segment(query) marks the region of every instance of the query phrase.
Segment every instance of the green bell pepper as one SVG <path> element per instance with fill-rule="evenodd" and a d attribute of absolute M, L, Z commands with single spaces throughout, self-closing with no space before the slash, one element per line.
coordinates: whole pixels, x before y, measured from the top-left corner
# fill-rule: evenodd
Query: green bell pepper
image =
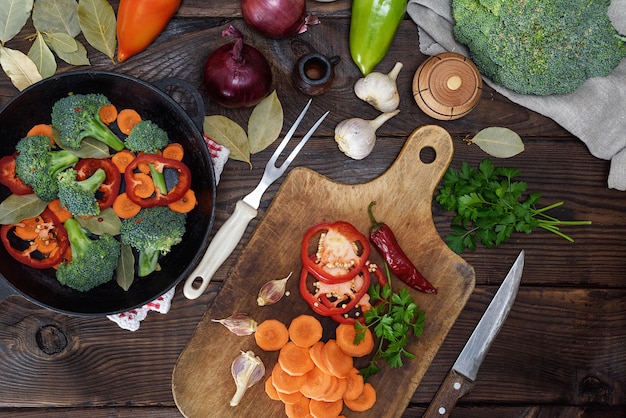
<path fill-rule="evenodd" d="M 351 55 L 353 60 L 364 76 L 369 74 L 373 69 L 384 57 L 394 39 L 397 30 L 405 15 L 408 0 L 353 0 L 349 38 Z"/>

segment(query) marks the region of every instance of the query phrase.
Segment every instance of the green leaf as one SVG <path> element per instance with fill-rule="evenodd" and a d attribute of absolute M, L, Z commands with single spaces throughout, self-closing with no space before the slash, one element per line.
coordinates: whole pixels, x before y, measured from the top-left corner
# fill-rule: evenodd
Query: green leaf
<path fill-rule="evenodd" d="M 39 31 L 27 55 L 35 64 L 39 72 L 44 79 L 55 74 L 57 69 L 57 65 L 56 60 L 52 52 L 44 40 L 42 35 Z"/>
<path fill-rule="evenodd" d="M 111 155 L 109 147 L 104 143 L 93 138 L 86 138 L 81 141 L 81 147 L 77 150 L 69 150 L 75 155 L 76 155 L 80 158 L 107 158 Z"/>
<path fill-rule="evenodd" d="M 116 276 L 117 282 L 120 287 L 126 291 L 130 288 L 134 280 L 135 274 L 135 268 L 134 270 L 135 261 L 133 253 L 131 246 L 122 243 L 121 246 L 119 261 L 118 266 L 116 270 Z"/>
<path fill-rule="evenodd" d="M 34 62 L 25 54 L 19 51 L 0 46 L 0 64 L 14 86 L 21 91 L 33 84 L 42 80 L 42 77 Z"/>
<path fill-rule="evenodd" d="M 275 91 L 274 91 L 255 106 L 250 116 L 248 124 L 248 134 L 250 146 L 250 153 L 255 154 L 265 149 L 279 137 L 283 126 L 284 118 L 282 106 Z"/>
<path fill-rule="evenodd" d="M 106 208 L 98 216 L 88 217 L 77 217 L 78 222 L 85 228 L 94 234 L 99 235 L 106 233 L 113 235 L 118 235 L 120 232 L 121 224 L 121 220 L 115 213 L 112 208 Z"/>
<path fill-rule="evenodd" d="M 115 62 L 115 54 L 117 42 L 116 33 L 116 18 L 113 8 L 107 0 L 79 0 L 78 7 L 78 21 L 86 40 L 90 45 L 110 58 L 112 62 Z"/>
<path fill-rule="evenodd" d="M 37 0 L 34 6 L 32 14 L 33 24 L 37 31 L 47 33 L 62 33 L 73 38 L 77 36 L 81 31 L 78 21 L 77 13 L 78 5 L 77 0 Z"/>
<path fill-rule="evenodd" d="M 69 54 L 77 52 L 79 48 L 78 43 L 72 36 L 65 33 L 59 32 L 48 32 L 44 34 L 44 39 L 46 43 L 57 55 L 62 54 Z"/>
<path fill-rule="evenodd" d="M 250 144 L 246 133 L 242 127 L 231 119 L 221 115 L 211 115 L 204 118 L 203 128 L 205 135 L 209 137 L 216 142 L 230 150 L 230 158 L 236 160 L 246 162 L 252 167 L 250 160 Z"/>
<path fill-rule="evenodd" d="M 34 0 L 0 0 L 0 43 L 2 46 L 18 34 L 22 30 L 31 14 L 33 7 Z"/>
<path fill-rule="evenodd" d="M 63 46 L 73 48 L 73 51 L 67 51 L 63 49 L 57 49 L 57 46 L 59 46 L 60 42 L 56 42 L 52 44 L 49 43 L 49 45 L 59 58 L 71 65 L 90 65 L 90 62 L 87 56 L 87 51 L 83 44 L 72 38 L 66 37 Z M 56 41 L 59 41 L 58 37 Z M 73 43 L 73 47 L 71 46 Z"/>
<path fill-rule="evenodd" d="M 478 146 L 486 153 L 497 158 L 510 158 L 524 151 L 524 145 L 519 135 L 510 129 L 501 127 L 490 127 L 482 130 L 475 135 L 469 142 Z"/>
<path fill-rule="evenodd" d="M 24 219 L 34 217 L 42 213 L 48 203 L 42 200 L 34 194 L 22 195 L 18 195 L 12 194 L 0 203 L 0 224 L 14 224 Z"/>

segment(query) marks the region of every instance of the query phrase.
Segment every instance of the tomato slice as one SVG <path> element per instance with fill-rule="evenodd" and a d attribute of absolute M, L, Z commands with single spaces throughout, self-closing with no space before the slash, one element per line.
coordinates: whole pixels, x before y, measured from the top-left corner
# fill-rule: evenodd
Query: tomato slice
<path fill-rule="evenodd" d="M 348 222 L 338 221 L 333 223 L 323 222 L 315 225 L 306 231 L 302 241 L 301 256 L 304 267 L 315 277 L 319 280 L 326 283 L 341 283 L 352 279 L 363 270 L 369 258 L 370 248 L 367 238 Z"/>

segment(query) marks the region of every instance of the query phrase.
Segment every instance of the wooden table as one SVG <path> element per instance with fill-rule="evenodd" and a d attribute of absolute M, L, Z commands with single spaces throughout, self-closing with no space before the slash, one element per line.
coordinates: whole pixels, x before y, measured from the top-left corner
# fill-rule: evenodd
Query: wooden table
<path fill-rule="evenodd" d="M 219 32 L 230 22 L 245 32 L 247 42 L 261 50 L 271 61 L 276 89 L 288 121 L 292 121 L 307 98 L 292 87 L 289 76 L 296 58 L 306 48 L 341 57 L 331 90 L 313 101 L 313 115 L 330 109 L 330 116 L 295 161 L 340 182 L 359 183 L 378 177 L 393 162 L 410 132 L 422 124 L 438 123 L 453 135 L 456 149 L 452 165 L 458 167 L 464 160 L 475 166 L 487 154 L 463 143 L 463 138 L 489 126 L 506 126 L 518 132 L 526 144 L 525 152 L 500 164 L 518 167 L 531 190 L 541 192 L 545 203 L 566 202 L 552 214 L 563 219 L 592 220 L 592 225 L 565 229 L 576 240 L 573 244 L 544 231 L 516 236 L 498 248 L 463 253 L 463 257 L 476 269 L 476 289 L 414 395 L 404 417 L 420 417 L 521 249 L 526 249 L 526 265 L 519 294 L 510 315 L 481 367 L 474 390 L 455 407 L 453 417 L 626 417 L 626 206 L 626 194 L 606 188 L 609 163 L 591 156 L 585 145 L 551 120 L 512 103 L 486 86 L 477 109 L 458 121 L 439 122 L 426 116 L 416 105 L 410 91 L 413 74 L 425 57 L 418 52 L 416 25 L 406 18 L 388 55 L 377 69 L 387 72 L 397 60 L 404 63 L 398 82 L 401 93 L 401 113 L 379 129 L 377 146 L 371 155 L 360 162 L 346 158 L 333 142 L 333 127 L 341 120 L 357 115 L 371 119 L 378 113 L 355 97 L 352 88 L 360 74 L 348 55 L 349 0 L 326 3 L 308 2 L 309 11 L 315 12 L 323 22 L 306 33 L 286 40 L 268 40 L 251 32 L 240 17 L 239 2 L 224 0 L 184 0 L 179 12 L 160 38 L 146 51 L 124 63 L 114 65 L 104 56 L 89 48 L 92 67 L 126 73 L 151 82 L 166 77 L 180 77 L 201 89 L 201 71 L 207 55 L 224 42 Z M 171 393 L 171 374 L 177 359 L 201 317 L 218 294 L 224 279 L 279 187 L 280 179 L 264 196 L 258 217 L 253 220 L 237 250 L 220 270 L 204 295 L 195 301 L 185 299 L 179 285 L 169 314 L 150 313 L 137 332 L 125 331 L 106 318 L 84 318 L 67 316 L 43 309 L 15 295 L 0 304 L 0 416 L 180 417 Z M 254 187 L 273 148 L 252 156 L 253 170 L 243 163 L 228 161 L 218 186 L 216 229 L 233 210 L 235 202 Z M 224 114 L 245 126 L 250 110 L 227 110 L 208 102 L 207 114 Z M 436 226 L 445 236 L 452 216 L 433 203 Z M 0 78 L 0 101 L 3 105 L 18 92 L 3 74 Z M 29 42 L 17 38 L 6 46 L 26 51 Z M 60 63 L 59 71 L 76 69 Z M 186 97 L 177 98 L 184 106 Z"/>

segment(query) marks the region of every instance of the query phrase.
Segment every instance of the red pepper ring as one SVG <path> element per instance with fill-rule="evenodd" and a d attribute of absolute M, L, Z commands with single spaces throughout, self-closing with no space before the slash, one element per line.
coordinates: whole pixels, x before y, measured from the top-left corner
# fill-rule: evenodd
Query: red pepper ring
<path fill-rule="evenodd" d="M 66 231 L 59 219 L 50 209 L 47 208 L 38 216 L 42 218 L 44 223 L 51 223 L 52 227 L 47 231 L 57 242 L 58 248 L 50 253 L 43 253 L 37 250 L 37 245 L 36 241 L 25 241 L 15 235 L 15 224 L 5 224 L 0 227 L 0 238 L 9 255 L 19 262 L 33 268 L 40 269 L 52 268 L 60 263 L 65 257 L 69 244 L 69 239 Z M 24 248 L 19 248 L 19 244 L 21 243 Z M 17 248 L 14 244 L 18 245 Z"/>
<path fill-rule="evenodd" d="M 10 189 L 12 194 L 19 195 L 33 194 L 33 189 L 24 183 L 16 174 L 16 169 L 15 154 L 0 158 L 0 184 L 4 185 Z"/>
<path fill-rule="evenodd" d="M 142 198 L 136 195 L 133 187 L 127 187 L 125 191 L 130 200 L 145 208 L 157 206 L 163 206 L 181 199 L 189 189 L 191 185 L 191 172 L 187 165 L 181 161 L 163 157 L 155 154 L 142 154 L 131 161 L 124 173 L 124 177 L 126 185 L 134 184 L 133 177 L 136 169 L 142 164 L 148 165 L 153 164 L 156 170 L 161 173 L 168 168 L 176 171 L 178 176 L 177 181 L 169 191 L 165 194 L 161 193 L 157 187 L 153 196 L 146 198 Z"/>
<path fill-rule="evenodd" d="M 103 210 L 112 206 L 119 193 L 121 182 L 121 175 L 118 169 L 110 159 L 106 158 L 81 158 L 76 164 L 74 168 L 77 171 L 76 178 L 80 181 L 88 178 L 101 168 L 105 171 L 106 176 L 105 180 L 98 190 L 96 197 L 100 210 Z"/>
<path fill-rule="evenodd" d="M 307 230 L 303 238 L 301 248 L 301 257 L 304 267 L 316 278 L 326 283 L 341 283 L 352 279 L 363 270 L 369 260 L 370 246 L 367 238 L 348 222 L 342 221 L 332 223 L 324 222 L 316 224 Z M 324 241 L 315 243 L 313 247 L 314 254 L 310 254 L 310 244 L 314 237 L 325 234 Z M 330 268 L 328 266 L 334 263 L 339 266 Z"/>

